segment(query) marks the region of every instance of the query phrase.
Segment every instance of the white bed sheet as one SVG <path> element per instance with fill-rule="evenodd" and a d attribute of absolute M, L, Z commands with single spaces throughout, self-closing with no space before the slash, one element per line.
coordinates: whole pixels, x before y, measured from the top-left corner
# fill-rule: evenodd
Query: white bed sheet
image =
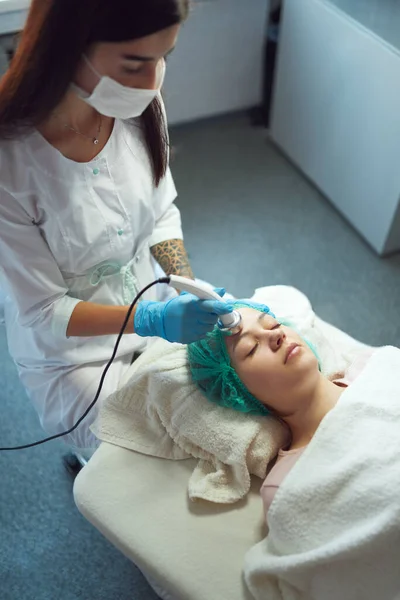
<path fill-rule="evenodd" d="M 194 460 L 174 462 L 142 455 L 104 442 L 77 478 L 74 487 L 75 500 L 79 509 L 87 519 L 144 572 L 146 576 L 175 600 L 251 600 L 242 580 L 243 558 L 248 549 L 265 535 L 265 530 L 261 500 L 259 496 L 260 480 L 254 480 L 251 491 L 246 500 L 232 506 L 214 505 L 206 502 L 190 503 L 187 497 L 187 483 L 195 464 Z"/>

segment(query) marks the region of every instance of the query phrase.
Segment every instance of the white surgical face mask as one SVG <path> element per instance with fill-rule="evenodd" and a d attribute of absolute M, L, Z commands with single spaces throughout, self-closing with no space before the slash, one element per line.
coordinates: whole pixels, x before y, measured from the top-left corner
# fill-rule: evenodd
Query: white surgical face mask
<path fill-rule="evenodd" d="M 92 93 L 89 95 L 80 88 L 73 84 L 74 91 L 87 103 L 100 113 L 105 116 L 124 120 L 141 116 L 146 109 L 159 93 L 163 83 L 165 75 L 165 61 L 162 59 L 157 67 L 158 73 L 157 89 L 151 90 L 126 87 L 111 78 L 107 76 L 103 76 L 96 71 L 85 55 L 84 58 L 91 70 L 99 77 L 99 81 Z"/>

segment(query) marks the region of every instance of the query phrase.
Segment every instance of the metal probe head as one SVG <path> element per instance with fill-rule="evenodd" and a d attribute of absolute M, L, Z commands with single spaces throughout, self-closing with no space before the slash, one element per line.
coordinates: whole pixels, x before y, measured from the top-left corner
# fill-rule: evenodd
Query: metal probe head
<path fill-rule="evenodd" d="M 219 328 L 221 332 L 227 335 L 234 335 L 240 332 L 242 328 L 242 319 L 241 315 L 238 311 L 234 311 L 228 315 L 232 318 L 232 322 L 228 326 L 219 319 L 217 323 Z"/>

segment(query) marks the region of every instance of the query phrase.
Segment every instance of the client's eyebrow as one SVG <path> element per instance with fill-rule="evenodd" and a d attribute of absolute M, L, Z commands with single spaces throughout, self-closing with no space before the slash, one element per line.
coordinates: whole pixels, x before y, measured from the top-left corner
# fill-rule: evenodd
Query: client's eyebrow
<path fill-rule="evenodd" d="M 245 333 L 240 333 L 236 335 L 234 340 L 233 341 L 233 352 L 235 352 L 239 341 L 243 340 L 245 337 L 250 335 L 250 332 L 243 332 Z M 256 321 L 261 322 L 265 317 L 270 316 L 272 316 L 267 313 L 263 312 L 261 312 Z"/>

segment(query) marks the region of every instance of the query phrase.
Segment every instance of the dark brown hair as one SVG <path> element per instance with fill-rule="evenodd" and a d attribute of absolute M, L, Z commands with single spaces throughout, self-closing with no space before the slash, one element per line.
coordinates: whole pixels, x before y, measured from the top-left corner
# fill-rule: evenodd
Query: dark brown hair
<path fill-rule="evenodd" d="M 21 35 L 17 49 L 9 69 L 0 82 L 0 138 L 13 138 L 43 123 L 65 96 L 83 54 L 89 45 L 98 42 L 122 42 L 140 38 L 179 23 L 187 17 L 189 0 L 33 0 L 25 27 Z M 167 168 L 168 156 L 168 140 L 161 102 L 156 98 L 141 117 L 145 139 L 152 164 L 155 183 L 158 185 Z"/>

